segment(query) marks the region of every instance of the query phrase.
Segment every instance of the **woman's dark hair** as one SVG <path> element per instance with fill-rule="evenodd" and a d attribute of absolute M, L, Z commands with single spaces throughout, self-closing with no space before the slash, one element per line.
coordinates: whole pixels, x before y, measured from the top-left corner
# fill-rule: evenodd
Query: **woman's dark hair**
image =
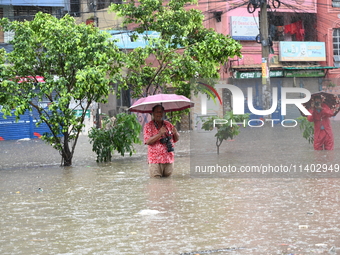
<path fill-rule="evenodd" d="M 163 108 L 162 109 L 164 113 L 164 108 L 161 104 L 157 104 L 159 105 L 155 105 L 152 109 L 152 112 L 154 112 L 155 108 L 159 107 Z"/>

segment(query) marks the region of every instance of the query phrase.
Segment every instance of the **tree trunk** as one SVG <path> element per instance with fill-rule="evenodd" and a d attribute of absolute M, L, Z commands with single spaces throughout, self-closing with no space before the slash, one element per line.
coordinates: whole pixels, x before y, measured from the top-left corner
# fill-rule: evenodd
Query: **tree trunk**
<path fill-rule="evenodd" d="M 72 164 L 73 153 L 71 152 L 68 141 L 68 133 L 64 133 L 64 141 L 62 153 L 63 166 L 71 166 Z"/>
<path fill-rule="evenodd" d="M 219 154 L 219 148 L 221 144 L 223 141 L 224 140 L 219 141 L 218 137 L 216 141 L 217 151 L 218 156 Z"/>

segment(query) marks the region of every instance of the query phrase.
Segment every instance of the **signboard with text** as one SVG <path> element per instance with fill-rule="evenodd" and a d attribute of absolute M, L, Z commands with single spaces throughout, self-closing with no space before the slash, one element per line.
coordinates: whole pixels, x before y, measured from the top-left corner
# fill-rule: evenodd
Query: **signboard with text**
<path fill-rule="evenodd" d="M 284 76 L 287 77 L 324 77 L 325 75 L 325 74 L 324 70 L 285 70 L 284 72 Z"/>
<path fill-rule="evenodd" d="M 238 40 L 250 40 L 255 41 L 256 37 L 259 33 L 259 18 L 257 17 L 234 16 L 233 16 L 231 16 L 231 35 L 233 39 Z"/>
<path fill-rule="evenodd" d="M 133 31 L 121 30 L 104 30 L 104 31 L 109 33 L 112 35 L 111 39 L 116 41 L 115 43 L 119 48 L 124 49 L 134 49 L 140 47 L 144 48 L 145 46 L 149 44 L 148 39 L 149 38 L 159 38 L 160 33 L 155 31 L 145 31 L 144 33 L 140 34 Z M 136 38 L 132 37 L 136 35 Z"/>
<path fill-rule="evenodd" d="M 289 41 L 281 41 L 279 45 L 280 49 L 280 53 L 279 58 L 280 61 L 326 61 L 326 57 L 325 44 L 324 42 L 311 42 Z"/>
<path fill-rule="evenodd" d="M 74 113 L 76 117 L 81 117 L 83 113 L 83 110 L 79 109 L 75 110 L 73 110 Z M 90 110 L 86 110 L 85 117 L 86 118 L 90 118 Z"/>
<path fill-rule="evenodd" d="M 258 71 L 259 72 L 254 71 L 256 72 L 235 72 L 235 78 L 238 79 L 249 79 L 260 78 L 262 77 L 262 73 Z M 282 70 L 278 70 L 276 71 L 270 71 L 269 73 L 270 77 L 283 77 L 283 72 Z"/>

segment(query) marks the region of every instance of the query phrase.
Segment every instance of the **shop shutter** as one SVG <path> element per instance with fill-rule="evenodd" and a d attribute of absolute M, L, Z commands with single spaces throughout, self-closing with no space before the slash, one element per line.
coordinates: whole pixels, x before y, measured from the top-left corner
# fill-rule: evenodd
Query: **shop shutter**
<path fill-rule="evenodd" d="M 27 138 L 31 138 L 32 125 L 31 120 L 30 112 L 26 110 L 25 114 L 21 115 L 20 116 L 20 120 L 16 121 L 16 117 L 14 116 L 9 116 L 8 115 L 6 119 L 3 118 L 3 113 L 0 113 L 0 140 L 13 140 Z"/>

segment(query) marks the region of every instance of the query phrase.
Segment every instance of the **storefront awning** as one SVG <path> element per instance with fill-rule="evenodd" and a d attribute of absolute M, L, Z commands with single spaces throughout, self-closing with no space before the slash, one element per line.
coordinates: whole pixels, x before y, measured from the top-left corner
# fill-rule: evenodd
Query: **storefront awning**
<path fill-rule="evenodd" d="M 292 66 L 288 67 L 282 67 L 282 69 L 291 70 L 307 70 L 324 69 L 336 69 L 340 68 L 340 67 L 328 66 Z"/>

